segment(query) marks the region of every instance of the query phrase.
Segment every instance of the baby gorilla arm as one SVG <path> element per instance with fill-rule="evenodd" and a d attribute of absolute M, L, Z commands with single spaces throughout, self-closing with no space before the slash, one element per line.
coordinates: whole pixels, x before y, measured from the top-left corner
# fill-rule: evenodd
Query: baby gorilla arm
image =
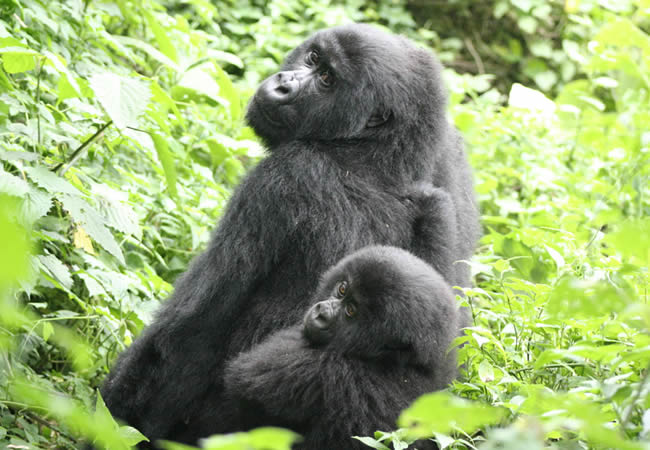
<path fill-rule="evenodd" d="M 456 270 L 454 257 L 458 243 L 458 232 L 456 224 L 456 212 L 450 195 L 444 190 L 426 182 L 421 182 L 415 184 L 407 194 L 407 198 L 415 205 L 413 225 L 413 238 L 411 242 L 411 252 L 433 266 L 451 286 L 457 283 Z"/>
<path fill-rule="evenodd" d="M 267 425 L 279 421 L 278 425 L 297 426 L 309 420 L 319 409 L 324 399 L 320 381 L 321 352 L 309 347 L 302 335 L 302 327 L 293 327 L 276 333 L 249 351 L 240 354 L 227 365 L 225 372 L 225 385 L 228 398 L 232 401 L 236 410 L 243 404 L 256 404 L 255 410 L 238 411 L 241 421 L 240 428 L 246 429 L 263 424 Z"/>

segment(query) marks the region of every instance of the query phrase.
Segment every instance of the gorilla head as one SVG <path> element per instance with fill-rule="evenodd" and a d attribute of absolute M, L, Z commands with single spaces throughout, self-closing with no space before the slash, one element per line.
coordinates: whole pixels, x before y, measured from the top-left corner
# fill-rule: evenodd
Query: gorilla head
<path fill-rule="evenodd" d="M 440 67 L 431 54 L 400 37 L 382 32 L 368 25 L 354 24 L 319 31 L 291 52 L 286 59 L 280 71 L 263 81 L 249 104 L 247 119 L 259 136 L 272 145 L 293 140 L 362 140 L 378 138 L 397 130 L 404 133 L 422 130 L 422 122 L 427 122 L 426 130 L 444 119 L 445 96 L 439 76 Z"/>
<path fill-rule="evenodd" d="M 451 341 L 458 335 L 459 317 L 453 294 L 449 286 L 436 271 L 422 260 L 403 250 L 389 247 L 368 247 L 348 256 L 326 273 L 319 287 L 317 295 L 318 302 L 309 309 L 303 321 L 305 338 L 314 346 L 326 346 L 328 351 L 339 352 L 346 356 L 369 360 L 383 360 L 430 368 L 433 364 L 437 370 L 448 365 L 442 363 Z"/>

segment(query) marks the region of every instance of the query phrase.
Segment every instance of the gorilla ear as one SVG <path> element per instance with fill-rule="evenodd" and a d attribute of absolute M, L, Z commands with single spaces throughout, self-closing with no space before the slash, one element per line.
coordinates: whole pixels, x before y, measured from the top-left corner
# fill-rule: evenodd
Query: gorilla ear
<path fill-rule="evenodd" d="M 380 126 L 387 122 L 390 118 L 392 114 L 391 110 L 383 109 L 376 109 L 373 113 L 368 121 L 366 125 L 367 128 L 372 128 Z"/>

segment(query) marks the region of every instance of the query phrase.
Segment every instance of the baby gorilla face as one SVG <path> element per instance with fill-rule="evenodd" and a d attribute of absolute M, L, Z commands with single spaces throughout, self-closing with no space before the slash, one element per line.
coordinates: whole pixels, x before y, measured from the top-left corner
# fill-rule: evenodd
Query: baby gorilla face
<path fill-rule="evenodd" d="M 349 293 L 348 282 L 344 280 L 337 283 L 331 298 L 317 303 L 309 309 L 304 319 L 304 334 L 308 341 L 315 345 L 323 345 L 329 343 L 336 334 L 339 327 L 345 326 L 345 319 L 353 319 L 356 314 L 358 306 L 355 300 Z"/>
<path fill-rule="evenodd" d="M 341 309 L 341 301 L 337 299 L 333 299 L 319 302 L 310 308 L 304 318 L 304 335 L 309 342 L 315 345 L 321 345 L 329 343 L 336 332 L 336 328 L 338 323 Z"/>

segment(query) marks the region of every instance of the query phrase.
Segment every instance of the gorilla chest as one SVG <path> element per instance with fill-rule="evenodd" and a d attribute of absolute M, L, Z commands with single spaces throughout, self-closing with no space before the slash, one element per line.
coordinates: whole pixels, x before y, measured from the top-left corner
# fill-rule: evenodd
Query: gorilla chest
<path fill-rule="evenodd" d="M 371 245 L 391 245 L 399 247 L 408 247 L 412 236 L 412 214 L 406 201 L 390 193 L 370 188 L 360 189 L 356 186 L 344 186 L 341 191 L 335 209 L 323 209 L 310 226 L 316 230 L 315 235 L 328 236 L 327 240 L 320 239 L 319 242 L 309 242 L 313 245 L 327 242 L 327 246 L 331 249 L 339 249 L 333 257 L 337 259 L 359 248 Z"/>

